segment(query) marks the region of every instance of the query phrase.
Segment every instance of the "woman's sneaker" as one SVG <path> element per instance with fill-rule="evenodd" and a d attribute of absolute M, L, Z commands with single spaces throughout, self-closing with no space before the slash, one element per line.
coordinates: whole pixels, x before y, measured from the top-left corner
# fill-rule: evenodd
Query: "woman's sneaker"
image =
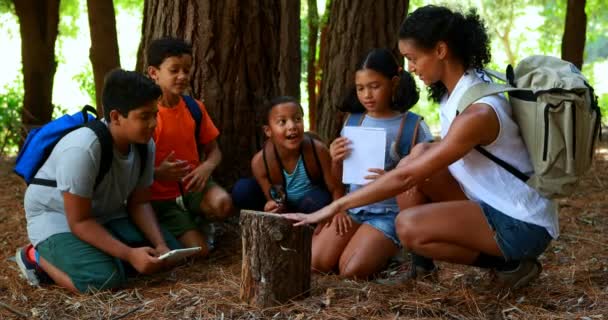
<path fill-rule="evenodd" d="M 496 278 L 499 283 L 502 287 L 507 288 L 514 290 L 524 287 L 532 281 L 539 277 L 539 276 L 542 271 L 542 266 L 539 261 L 535 259 L 533 260 L 522 260 L 516 268 L 512 270 L 503 271 L 495 270 Z"/>
<path fill-rule="evenodd" d="M 28 245 L 17 249 L 15 256 L 15 260 L 21 272 L 21 276 L 28 281 L 29 284 L 33 286 L 38 286 L 41 284 L 48 284 L 53 282 L 48 275 L 40 268 L 36 262 L 31 260 L 28 256 L 28 251 L 33 249 L 32 243 Z"/>

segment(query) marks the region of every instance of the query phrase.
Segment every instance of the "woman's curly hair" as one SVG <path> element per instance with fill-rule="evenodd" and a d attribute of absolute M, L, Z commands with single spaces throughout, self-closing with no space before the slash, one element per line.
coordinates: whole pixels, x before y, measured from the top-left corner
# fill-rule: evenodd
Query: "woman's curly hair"
<path fill-rule="evenodd" d="M 465 69 L 473 68 L 482 69 L 491 59 L 490 42 L 485 25 L 475 9 L 471 9 L 465 14 L 453 11 L 445 7 L 429 5 L 417 9 L 408 15 L 400 27 L 399 36 L 400 40 L 413 39 L 418 46 L 427 49 L 433 49 L 439 41 L 445 41 L 453 56 L 460 60 Z M 447 91 L 444 83 L 438 82 L 430 85 L 429 97 L 434 101 L 438 102 Z"/>

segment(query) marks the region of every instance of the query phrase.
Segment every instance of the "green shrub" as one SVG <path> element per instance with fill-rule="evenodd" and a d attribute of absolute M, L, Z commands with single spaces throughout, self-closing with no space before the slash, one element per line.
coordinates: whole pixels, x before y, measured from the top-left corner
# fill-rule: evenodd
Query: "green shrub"
<path fill-rule="evenodd" d="M 24 95 L 22 78 L 18 78 L 12 83 L 4 87 L 0 92 L 0 156 L 6 155 L 8 154 L 13 155 L 17 153 L 22 131 L 21 120 L 22 103 Z"/>

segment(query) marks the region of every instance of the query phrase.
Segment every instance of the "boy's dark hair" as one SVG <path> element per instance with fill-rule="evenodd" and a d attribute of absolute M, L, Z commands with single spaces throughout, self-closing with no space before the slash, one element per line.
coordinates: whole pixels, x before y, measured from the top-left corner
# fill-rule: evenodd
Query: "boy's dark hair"
<path fill-rule="evenodd" d="M 270 100 L 270 102 L 265 106 L 263 116 L 264 114 L 263 122 L 264 126 L 269 124 L 268 120 L 269 120 L 270 113 L 274 107 L 280 104 L 287 103 L 292 103 L 296 105 L 300 110 L 303 114 L 303 109 L 299 102 L 295 97 L 289 96 L 279 96 Z"/>
<path fill-rule="evenodd" d="M 127 71 L 120 69 L 116 69 L 107 74 L 104 84 L 102 99 L 105 119 L 110 123 L 110 111 L 115 110 L 127 118 L 129 111 L 136 109 L 152 101 L 156 101 L 161 96 L 162 92 L 159 86 L 155 84 L 152 80 L 137 72 L 131 71 Z"/>
<path fill-rule="evenodd" d="M 175 38 L 169 37 L 153 40 L 150 44 L 147 51 L 147 62 L 149 66 L 153 66 L 157 68 L 161 65 L 163 61 L 169 57 L 180 56 L 185 54 L 192 55 L 192 48 L 191 44 L 183 40 Z"/>
<path fill-rule="evenodd" d="M 490 45 L 486 27 L 474 8 L 464 14 L 453 11 L 445 7 L 428 5 L 415 10 L 407 15 L 399 30 L 399 36 L 400 40 L 413 39 L 418 46 L 427 49 L 433 49 L 439 41 L 444 41 L 448 46 L 452 54 L 461 61 L 465 69 L 474 68 L 481 69 L 491 60 Z M 436 82 L 429 87 L 429 97 L 437 103 L 447 91 L 444 83 Z"/>
<path fill-rule="evenodd" d="M 417 103 L 419 96 L 418 89 L 413 78 L 410 73 L 401 69 L 394 56 L 391 51 L 385 48 L 377 48 L 369 51 L 361 61 L 356 65 L 356 71 L 367 69 L 373 70 L 381 74 L 390 79 L 396 76 L 400 79 L 394 94 L 393 100 L 390 106 L 393 110 L 404 112 L 408 110 Z M 354 86 L 347 94 L 338 108 L 340 111 L 354 113 L 362 113 L 366 110 L 359 100 L 357 96 L 356 88 Z"/>

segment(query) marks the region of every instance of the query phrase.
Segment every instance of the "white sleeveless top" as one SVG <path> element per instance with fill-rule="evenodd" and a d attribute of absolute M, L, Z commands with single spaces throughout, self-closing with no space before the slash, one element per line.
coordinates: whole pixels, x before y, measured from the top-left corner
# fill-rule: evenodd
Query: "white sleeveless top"
<path fill-rule="evenodd" d="M 472 150 L 462 158 L 449 166 L 449 171 L 459 183 L 469 199 L 484 202 L 512 218 L 544 227 L 553 238 L 557 238 L 559 231 L 557 212 L 557 206 L 555 202 L 542 196 L 535 190 L 503 168 L 477 151 Z M 511 117 L 511 106 L 503 95 L 495 95 L 480 99 L 474 103 L 483 103 L 491 106 L 497 115 L 500 127 L 496 140 L 483 148 L 526 174 L 531 174 L 533 170 L 527 150 L 520 135 L 518 126 Z M 489 77 L 482 72 L 470 69 L 461 77 L 450 96 L 444 95 L 440 101 L 441 138 L 445 137 L 456 114 L 458 103 L 466 89 L 482 81 L 490 82 Z"/>

